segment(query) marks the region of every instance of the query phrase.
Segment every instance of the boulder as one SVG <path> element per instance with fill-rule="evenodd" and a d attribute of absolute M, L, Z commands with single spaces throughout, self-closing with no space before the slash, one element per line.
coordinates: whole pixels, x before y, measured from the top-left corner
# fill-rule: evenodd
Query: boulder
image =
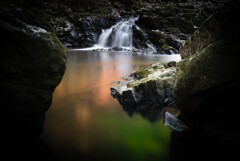
<path fill-rule="evenodd" d="M 180 48 L 180 53 L 183 60 L 177 65 L 178 72 L 175 84 L 174 90 L 176 95 L 180 100 L 190 98 L 200 93 L 209 93 L 206 91 L 213 91 L 222 88 L 226 87 L 231 84 L 234 84 L 238 82 L 240 77 L 237 73 L 240 72 L 240 68 L 239 63 L 240 57 L 238 53 L 238 49 L 236 47 L 239 41 L 236 35 L 238 35 L 239 31 L 238 29 L 239 25 L 238 23 L 234 21 L 233 15 L 236 14 L 235 7 L 233 8 L 229 9 L 226 9 L 212 16 L 208 19 L 203 24 Z"/>
<path fill-rule="evenodd" d="M 238 92 L 240 88 L 240 63 L 239 65 L 240 58 L 238 46 L 240 33 L 239 30 L 240 25 L 234 15 L 239 15 L 239 2 L 232 2 L 227 5 L 219 12 L 215 14 L 204 22 L 203 24 L 181 47 L 180 53 L 183 59 L 177 66 L 177 74 L 174 89 L 175 98 L 179 108 L 183 111 L 183 118 L 192 129 L 198 133 L 204 134 L 204 137 L 209 136 L 226 141 L 231 145 L 239 142 L 240 139 L 239 130 L 240 132 L 238 115 L 239 111 L 238 105 Z"/>
<path fill-rule="evenodd" d="M 200 52 L 203 49 L 214 42 L 220 39 L 223 35 L 224 34 L 221 28 L 224 24 L 225 22 L 219 20 L 222 15 L 219 13 L 212 16 L 210 16 L 198 30 L 180 47 L 180 52 L 182 60 L 183 59 L 191 55 L 193 55 Z"/>
<path fill-rule="evenodd" d="M 111 87 L 111 92 L 112 96 L 118 99 L 121 104 L 126 104 L 133 107 L 136 107 L 136 105 L 144 104 L 148 103 L 163 107 L 164 106 L 173 103 L 173 87 L 175 79 L 176 70 L 172 61 L 169 65 L 165 65 L 165 67 L 160 63 L 154 64 L 147 67 L 142 68 L 135 72 L 130 75 L 131 79 L 122 82 L 118 85 Z"/>
<path fill-rule="evenodd" d="M 52 94 L 55 88 L 60 82 L 64 74 L 66 61 L 66 54 L 63 46 L 54 34 L 47 31 L 41 28 L 26 24 L 10 14 L 6 14 L 0 11 L 0 32 L 2 36 L 1 49 L 2 50 L 1 55 L 2 61 L 0 65 L 1 76 L 0 79 L 0 95 L 1 99 L 0 103 L 2 116 L 1 117 L 1 127 L 8 137 L 14 136 L 15 137 L 20 137 L 29 138 L 39 136 L 43 129 L 45 114 L 51 104 L 52 98 Z"/>
<path fill-rule="evenodd" d="M 172 114 L 166 111 L 164 117 L 164 125 L 168 127 L 172 130 L 176 132 L 184 132 L 188 130 L 188 127 L 180 120 Z"/>

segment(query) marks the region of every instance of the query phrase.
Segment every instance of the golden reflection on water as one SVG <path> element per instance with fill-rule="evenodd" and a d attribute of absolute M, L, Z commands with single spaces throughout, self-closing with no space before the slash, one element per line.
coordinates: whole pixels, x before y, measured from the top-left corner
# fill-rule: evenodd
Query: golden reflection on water
<path fill-rule="evenodd" d="M 84 53 L 74 53 L 70 52 L 68 58 L 69 56 L 66 72 L 62 81 L 60 85 L 56 89 L 54 96 L 60 98 L 65 97 L 72 94 L 73 98 L 76 94 L 86 101 L 92 100 L 94 104 L 99 105 L 103 108 L 107 108 L 109 103 L 113 99 L 110 94 L 110 87 L 112 82 L 117 80 L 121 80 L 121 77 L 128 75 L 134 70 L 136 70 L 145 65 L 151 64 L 160 61 L 167 61 L 168 59 L 161 56 L 156 56 L 150 59 L 145 56 L 135 56 L 129 55 L 125 56 L 114 54 L 110 55 L 109 53 L 99 53 L 101 54 L 93 53 L 95 57 L 89 57 L 89 55 L 86 56 Z M 86 62 L 80 61 L 82 60 L 87 60 Z M 80 60 L 79 62 L 75 60 Z"/>
<path fill-rule="evenodd" d="M 75 112 L 76 116 L 76 121 L 78 124 L 80 129 L 81 128 L 82 130 L 81 137 L 79 137 L 77 141 L 78 141 L 78 144 L 82 152 L 86 152 L 88 150 L 89 140 L 89 136 L 87 132 L 87 129 L 89 121 L 90 114 L 89 107 L 85 104 L 78 104 L 75 106 L 76 114 Z"/>
<path fill-rule="evenodd" d="M 87 125 L 89 118 L 89 113 L 90 115 L 89 111 L 89 107 L 87 105 L 81 104 L 79 104 L 75 106 L 76 114 L 75 112 L 76 116 L 77 121 L 76 119 L 76 121 L 80 123 L 78 124 L 83 127 L 83 126 Z"/>

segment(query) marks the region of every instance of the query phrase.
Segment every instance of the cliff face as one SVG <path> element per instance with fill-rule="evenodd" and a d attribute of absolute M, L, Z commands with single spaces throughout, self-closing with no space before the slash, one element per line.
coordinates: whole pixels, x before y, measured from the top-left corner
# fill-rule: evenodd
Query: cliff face
<path fill-rule="evenodd" d="M 0 12 L 0 31 L 3 40 L 1 44 L 1 60 L 0 69 L 1 73 L 0 82 L 0 95 L 1 99 L 0 103 L 1 109 L 1 126 L 7 137 L 11 137 L 11 136 L 28 138 L 38 136 L 42 131 L 46 111 L 47 111 L 50 106 L 52 98 L 52 94 L 55 88 L 60 82 L 65 70 L 66 58 L 65 49 L 55 35 L 41 28 L 29 25 L 19 20 L 13 15 Z"/>

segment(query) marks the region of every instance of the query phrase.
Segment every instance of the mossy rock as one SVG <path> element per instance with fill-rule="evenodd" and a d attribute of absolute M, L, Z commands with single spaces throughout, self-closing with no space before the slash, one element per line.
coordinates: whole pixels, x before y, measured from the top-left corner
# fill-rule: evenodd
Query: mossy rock
<path fill-rule="evenodd" d="M 212 44 L 205 48 L 196 55 L 191 56 L 185 59 L 178 64 L 178 72 L 175 87 L 175 93 L 182 96 L 189 95 L 193 95 L 210 89 L 211 88 L 216 87 L 227 82 L 230 79 L 236 79 L 236 73 L 234 72 L 240 71 L 239 67 L 237 65 L 239 60 L 233 57 L 229 57 L 229 55 L 224 54 L 222 50 L 219 49 L 226 44 L 222 41 Z"/>
<path fill-rule="evenodd" d="M 176 81 L 174 87 L 174 92 L 181 105 L 185 107 L 185 109 L 190 109 L 192 110 L 198 108 L 202 102 L 206 99 L 215 95 L 219 95 L 223 91 L 227 91 L 229 90 L 234 91 L 231 86 L 234 85 L 238 87 L 240 86 L 240 64 L 239 66 L 240 57 L 238 53 L 238 50 L 232 41 L 235 40 L 234 35 L 230 35 L 227 37 L 219 41 L 213 43 L 209 45 L 200 51 L 196 54 L 188 57 L 179 62 L 177 66 L 177 76 Z"/>
<path fill-rule="evenodd" d="M 138 104 L 147 103 L 157 104 L 162 106 L 173 102 L 173 87 L 176 73 L 176 69 L 174 66 L 174 62 L 170 62 L 164 65 L 160 63 L 158 63 L 145 67 L 144 67 L 137 71 L 132 74 L 131 75 L 132 79 L 128 81 L 125 81 L 120 84 L 113 87 L 111 87 L 112 95 L 114 98 L 118 98 L 118 99 L 121 103 L 134 105 Z"/>
<path fill-rule="evenodd" d="M 199 29 L 181 46 L 180 51 L 181 56 L 183 60 L 178 64 L 178 72 L 174 90 L 177 96 L 182 98 L 186 97 L 190 97 L 197 94 L 203 93 L 218 87 L 224 88 L 224 84 L 227 84 L 232 81 L 238 80 L 240 77 L 236 74 L 240 72 L 239 62 L 240 58 L 237 48 L 236 48 L 238 40 L 237 36 L 239 32 L 239 24 L 232 25 L 228 22 L 234 21 L 232 16 L 229 16 L 230 10 L 228 9 L 215 14 L 205 21 Z"/>
<path fill-rule="evenodd" d="M 155 73 L 154 72 L 154 71 L 164 68 L 164 66 L 160 63 L 156 63 L 158 64 L 149 65 L 151 66 L 144 67 L 138 70 L 131 74 L 134 78 L 138 79 L 147 78 L 149 74 Z"/>
<path fill-rule="evenodd" d="M 235 20 L 234 15 L 238 15 L 240 3 L 238 2 L 232 2 L 218 13 L 214 15 L 205 22 L 186 43 L 184 47 L 188 53 L 184 58 L 177 66 L 177 75 L 174 87 L 175 98 L 178 106 L 182 112 L 182 119 L 187 122 L 193 131 L 198 134 L 200 133 L 207 138 L 216 138 L 222 142 L 227 143 L 227 145 L 234 145 L 238 141 L 240 128 L 239 127 L 239 114 L 240 108 L 236 105 L 239 103 L 240 77 L 240 67 L 239 42 L 240 26 L 239 22 Z M 228 146 L 223 151 L 228 156 L 232 155 L 225 152 L 232 146 Z M 212 24 L 216 24 L 213 27 Z"/>
<path fill-rule="evenodd" d="M 162 38 L 158 40 L 158 44 L 161 48 L 166 44 L 166 40 L 163 38 Z"/>
<path fill-rule="evenodd" d="M 160 31 L 158 30 L 152 30 L 149 35 L 150 40 L 154 43 L 156 44 L 159 43 L 163 43 L 158 41 L 165 41 L 166 36 Z"/>
<path fill-rule="evenodd" d="M 8 125 L 11 130 L 7 132 L 13 132 L 17 133 L 21 132 L 24 137 L 34 137 L 39 135 L 43 129 L 44 120 L 46 111 L 49 109 L 52 99 L 52 94 L 56 86 L 60 83 L 66 68 L 66 53 L 64 48 L 60 41 L 57 39 L 56 35 L 36 26 L 29 25 L 10 15 L 3 15 L 8 18 L 0 21 L 0 31 L 1 35 L 5 35 L 2 50 L 2 62 L 0 65 L 0 69 L 2 76 L 0 79 L 0 85 L 1 89 L 0 93 L 1 99 L 0 103 L 4 115 L 2 120 L 6 119 Z M 0 16 L 4 14 L 0 12 Z"/>
<path fill-rule="evenodd" d="M 172 49 L 174 47 L 172 47 L 166 42 L 170 41 L 169 38 L 169 36 L 168 36 L 164 33 L 158 30 L 152 30 L 149 35 L 150 41 L 156 46 L 159 51 L 163 51 L 166 52 Z"/>
<path fill-rule="evenodd" d="M 207 46 L 208 45 L 218 40 L 223 36 L 222 34 L 221 23 L 219 19 L 221 18 L 221 14 L 215 14 L 205 21 L 196 32 L 195 31 L 193 35 L 180 47 L 180 54 L 182 58 L 183 59 L 191 55 L 193 55 L 197 53 Z"/>

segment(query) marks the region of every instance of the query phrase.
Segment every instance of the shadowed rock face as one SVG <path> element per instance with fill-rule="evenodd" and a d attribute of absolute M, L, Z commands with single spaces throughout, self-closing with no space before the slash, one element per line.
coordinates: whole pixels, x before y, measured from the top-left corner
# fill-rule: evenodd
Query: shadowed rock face
<path fill-rule="evenodd" d="M 178 72 L 174 89 L 175 94 L 182 102 L 187 101 L 184 103 L 187 107 L 187 102 L 191 104 L 190 102 L 194 103 L 189 107 L 191 108 L 199 106 L 204 99 L 208 99 L 211 95 L 217 94 L 221 91 L 228 90 L 234 88 L 234 86 L 238 87 L 240 79 L 239 75 L 240 69 L 239 62 L 240 58 L 238 49 L 237 48 L 239 41 L 238 37 L 235 35 L 239 35 L 239 23 L 232 18 L 237 14 L 237 8 L 238 4 L 234 4 L 235 6 L 230 4 L 227 8 L 209 18 L 181 47 L 180 54 L 183 59 L 178 65 Z M 194 98 L 196 99 L 194 102 Z"/>
<path fill-rule="evenodd" d="M 235 147 L 240 146 L 239 109 L 238 105 L 239 101 L 240 77 L 240 66 L 239 64 L 240 58 L 238 46 L 239 42 L 239 21 L 234 19 L 234 15 L 239 15 L 239 2 L 233 2 L 224 7 L 221 11 L 217 13 L 205 21 L 201 27 L 181 46 L 180 54 L 183 59 L 177 66 L 177 74 L 175 82 L 174 91 L 178 106 L 182 112 L 179 118 L 191 128 L 191 133 L 179 139 L 175 134 L 172 141 L 177 144 L 173 146 L 180 148 L 175 149 L 175 156 L 181 156 L 172 160 L 187 160 L 186 157 L 191 157 L 187 154 L 192 154 L 192 156 L 201 156 L 201 160 L 205 159 L 212 160 L 224 159 L 228 160 L 238 156 Z M 180 153 L 179 149 L 182 149 Z"/>
<path fill-rule="evenodd" d="M 1 71 L 0 82 L 0 91 L 1 123 L 2 131 L 8 137 L 23 137 L 25 138 L 38 136 L 42 131 L 44 123 L 45 114 L 50 106 L 52 98 L 52 94 L 55 88 L 60 82 L 65 70 L 66 58 L 65 49 L 56 37 L 55 35 L 41 28 L 29 25 L 15 18 L 10 14 L 6 14 L 0 11 L 0 34 L 2 35 L 1 54 L 0 73 Z"/>

